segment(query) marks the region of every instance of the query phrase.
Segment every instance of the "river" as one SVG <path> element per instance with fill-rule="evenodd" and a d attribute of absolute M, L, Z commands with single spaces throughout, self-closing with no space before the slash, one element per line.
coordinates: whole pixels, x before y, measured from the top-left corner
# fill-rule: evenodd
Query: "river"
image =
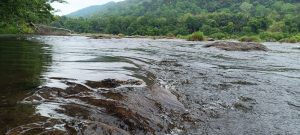
<path fill-rule="evenodd" d="M 276 43 L 263 43 L 270 51 L 255 51 L 249 52 L 229 51 L 202 47 L 211 42 L 194 42 L 172 39 L 136 39 L 132 38 L 116 39 L 92 39 L 81 36 L 0 36 L 0 101 L 0 134 L 12 135 L 17 134 L 122 134 L 191 134 L 224 135 L 263 135 L 267 134 L 290 135 L 300 135 L 300 44 Z"/>

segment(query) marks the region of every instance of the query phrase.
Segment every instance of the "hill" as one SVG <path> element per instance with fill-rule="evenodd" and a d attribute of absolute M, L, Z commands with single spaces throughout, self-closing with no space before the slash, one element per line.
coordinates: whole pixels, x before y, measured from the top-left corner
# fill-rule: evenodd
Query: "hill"
<path fill-rule="evenodd" d="M 215 38 L 220 39 L 235 38 L 243 36 L 261 36 L 258 38 L 264 38 L 269 37 L 265 40 L 276 41 L 287 38 L 300 32 L 300 2 L 296 0 L 250 0 L 246 1 L 236 0 L 213 0 L 209 1 L 203 0 L 190 0 L 186 1 L 180 0 L 125 0 L 125 1 L 114 3 L 113 6 L 106 5 L 94 7 L 98 9 L 91 10 L 91 8 L 87 11 L 94 11 L 84 15 L 88 19 L 76 18 L 64 18 L 52 24 L 56 26 L 61 26 L 80 32 L 86 32 L 118 34 L 120 33 L 128 35 L 186 35 L 197 31 L 201 31 L 206 35 Z"/>
<path fill-rule="evenodd" d="M 72 13 L 67 16 L 74 16 L 89 17 L 93 15 L 133 15 L 131 16 L 152 15 L 165 16 L 169 15 L 168 13 L 172 12 L 172 14 L 181 15 L 187 13 L 196 14 L 208 12 L 209 13 L 223 11 L 229 11 L 234 13 L 243 12 L 250 12 L 254 13 L 257 7 L 261 10 L 267 11 L 269 10 L 263 10 L 269 8 L 274 8 L 270 10 L 295 10 L 295 6 L 297 6 L 293 4 L 298 4 L 297 0 L 249 0 L 249 2 L 244 2 L 240 0 L 225 0 L 227 1 L 213 0 L 209 1 L 203 0 L 191 0 L 187 1 L 177 0 L 125 0 L 125 1 L 114 3 L 116 2 L 111 2 L 103 5 L 97 6 L 92 6 Z M 285 13 L 284 11 L 280 13 Z"/>
<path fill-rule="evenodd" d="M 65 16 L 70 17 L 90 17 L 95 14 L 101 12 L 103 12 L 110 11 L 108 10 L 117 4 L 114 2 L 109 2 L 109 3 L 102 5 L 96 5 L 87 7 L 71 13 Z"/>

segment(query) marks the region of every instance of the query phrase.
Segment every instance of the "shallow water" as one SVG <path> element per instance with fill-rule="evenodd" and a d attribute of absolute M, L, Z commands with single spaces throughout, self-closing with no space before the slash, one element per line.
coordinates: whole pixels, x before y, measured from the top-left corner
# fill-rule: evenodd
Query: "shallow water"
<path fill-rule="evenodd" d="M 202 48 L 207 42 L 190 42 L 178 40 L 126 39 L 91 39 L 79 36 L 67 37 L 44 36 L 22 37 L 4 37 L 0 38 L 0 81 L 1 99 L 0 126 L 0 133 L 20 133 L 26 129 L 31 133 L 81 134 L 102 133 L 109 133 L 113 127 L 115 134 L 141 134 L 150 133 L 163 134 L 167 133 L 196 134 L 288 134 L 292 135 L 300 134 L 300 55 L 299 44 L 263 43 L 271 50 L 267 52 L 229 52 L 212 48 Z M 107 88 L 107 82 L 112 86 Z M 101 82 L 106 79 L 112 80 Z"/>

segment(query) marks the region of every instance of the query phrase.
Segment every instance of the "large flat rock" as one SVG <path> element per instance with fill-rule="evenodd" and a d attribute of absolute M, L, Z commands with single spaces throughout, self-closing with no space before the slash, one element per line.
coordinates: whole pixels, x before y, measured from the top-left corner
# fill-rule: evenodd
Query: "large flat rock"
<path fill-rule="evenodd" d="M 232 42 L 222 41 L 218 41 L 220 42 L 215 42 L 211 44 L 205 45 L 205 47 L 213 47 L 228 51 L 266 51 L 268 50 L 267 47 L 259 43 L 249 42 Z"/>

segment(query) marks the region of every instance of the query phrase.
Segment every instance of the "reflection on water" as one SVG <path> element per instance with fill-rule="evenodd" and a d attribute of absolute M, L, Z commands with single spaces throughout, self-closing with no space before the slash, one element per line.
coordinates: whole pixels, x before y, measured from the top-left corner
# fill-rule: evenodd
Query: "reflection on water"
<path fill-rule="evenodd" d="M 8 129 L 12 128 L 16 126 L 30 122 L 33 118 L 31 117 L 35 110 L 33 106 L 20 104 L 18 102 L 25 98 L 31 91 L 42 84 L 40 77 L 42 73 L 46 70 L 44 66 L 51 62 L 51 57 L 46 49 L 39 43 L 25 40 L 21 38 L 13 37 L 0 37 L 0 91 L 1 95 L 0 108 L 0 123 L 1 127 L 0 130 L 0 134 L 2 134 Z"/>

